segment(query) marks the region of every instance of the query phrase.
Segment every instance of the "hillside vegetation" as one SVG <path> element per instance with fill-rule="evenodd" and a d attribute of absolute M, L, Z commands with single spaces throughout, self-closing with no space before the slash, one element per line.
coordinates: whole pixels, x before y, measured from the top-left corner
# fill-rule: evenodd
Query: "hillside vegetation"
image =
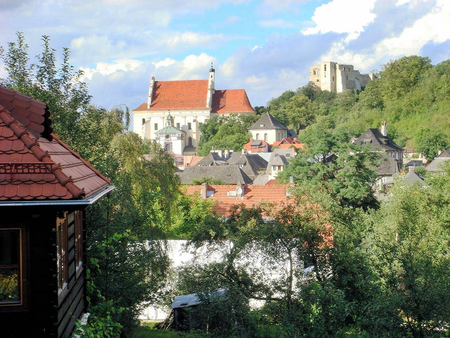
<path fill-rule="evenodd" d="M 397 143 L 406 148 L 418 150 L 433 143 L 445 147 L 449 145 L 447 140 L 450 135 L 449 121 L 450 105 L 450 59 L 434 66 L 428 57 L 409 56 L 387 63 L 371 82 L 360 92 L 345 91 L 338 94 L 322 91 L 312 83 L 299 88 L 295 91 L 286 91 L 279 97 L 268 102 L 267 107 L 257 107 L 258 111 L 268 111 L 283 123 L 298 131 L 300 136 L 304 129 L 317 127 L 346 132 L 350 136 L 358 136 L 368 128 L 379 128 L 381 121 L 387 121 L 388 135 Z"/>

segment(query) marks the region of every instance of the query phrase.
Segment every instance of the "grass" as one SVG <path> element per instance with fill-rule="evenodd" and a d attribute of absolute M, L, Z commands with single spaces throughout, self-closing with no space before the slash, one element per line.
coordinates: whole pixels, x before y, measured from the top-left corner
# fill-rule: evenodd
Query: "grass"
<path fill-rule="evenodd" d="M 201 338 L 206 336 L 198 333 L 192 333 L 179 332 L 171 330 L 160 330 L 153 328 L 156 323 L 152 322 L 143 322 L 139 328 L 136 331 L 133 338 Z"/>

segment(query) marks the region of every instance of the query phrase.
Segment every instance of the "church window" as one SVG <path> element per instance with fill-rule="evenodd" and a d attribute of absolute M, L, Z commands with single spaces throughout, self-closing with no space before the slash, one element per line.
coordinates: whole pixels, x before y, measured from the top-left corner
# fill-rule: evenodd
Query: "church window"
<path fill-rule="evenodd" d="M 189 121 L 188 126 L 188 130 L 191 130 L 192 129 L 192 125 Z"/>
<path fill-rule="evenodd" d="M 158 130 L 158 123 L 154 123 L 154 130 Z"/>

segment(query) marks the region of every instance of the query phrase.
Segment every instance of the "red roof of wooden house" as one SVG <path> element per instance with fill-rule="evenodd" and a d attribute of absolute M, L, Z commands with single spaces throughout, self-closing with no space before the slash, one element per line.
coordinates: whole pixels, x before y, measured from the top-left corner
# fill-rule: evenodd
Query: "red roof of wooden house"
<path fill-rule="evenodd" d="M 113 188 L 108 180 L 52 133 L 50 115 L 47 105 L 11 90 L 0 87 L 0 205 L 10 205 L 12 201 L 54 201 L 63 200 L 68 204 L 88 204 L 105 194 Z M 67 202 L 73 199 L 73 203 Z"/>

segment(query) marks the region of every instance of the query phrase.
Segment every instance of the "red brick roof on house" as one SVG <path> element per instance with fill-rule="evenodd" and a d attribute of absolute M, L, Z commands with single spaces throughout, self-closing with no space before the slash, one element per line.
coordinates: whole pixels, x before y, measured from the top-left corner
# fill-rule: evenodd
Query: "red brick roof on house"
<path fill-rule="evenodd" d="M 277 203 L 287 203 L 289 198 L 288 190 L 290 186 L 289 184 L 275 184 L 270 186 L 264 185 L 244 185 L 240 186 L 244 193 L 243 196 L 236 196 L 237 185 L 206 185 L 207 189 L 206 195 L 207 199 L 211 199 L 217 202 L 215 209 L 219 215 L 227 217 L 230 216 L 230 209 L 235 205 L 243 204 L 247 207 L 255 206 L 262 202 Z M 187 194 L 191 195 L 196 194 L 203 196 L 205 185 L 187 186 Z"/>
<path fill-rule="evenodd" d="M 143 103 L 134 110 L 139 111 L 148 110 L 152 111 L 165 110 L 176 110 L 209 109 L 207 106 L 208 80 L 185 80 L 183 81 L 155 81 L 153 91 L 150 109 L 147 109 L 147 103 Z M 211 112 L 220 114 L 227 113 L 255 113 L 244 89 L 236 90 L 216 90 L 213 96 Z"/>
<path fill-rule="evenodd" d="M 0 87 L 0 202 L 5 201 L 60 200 L 82 199 L 93 195 L 109 187 L 109 180 L 103 176 L 87 162 L 60 140 L 52 133 L 50 116 L 47 105 L 11 90 Z"/>

